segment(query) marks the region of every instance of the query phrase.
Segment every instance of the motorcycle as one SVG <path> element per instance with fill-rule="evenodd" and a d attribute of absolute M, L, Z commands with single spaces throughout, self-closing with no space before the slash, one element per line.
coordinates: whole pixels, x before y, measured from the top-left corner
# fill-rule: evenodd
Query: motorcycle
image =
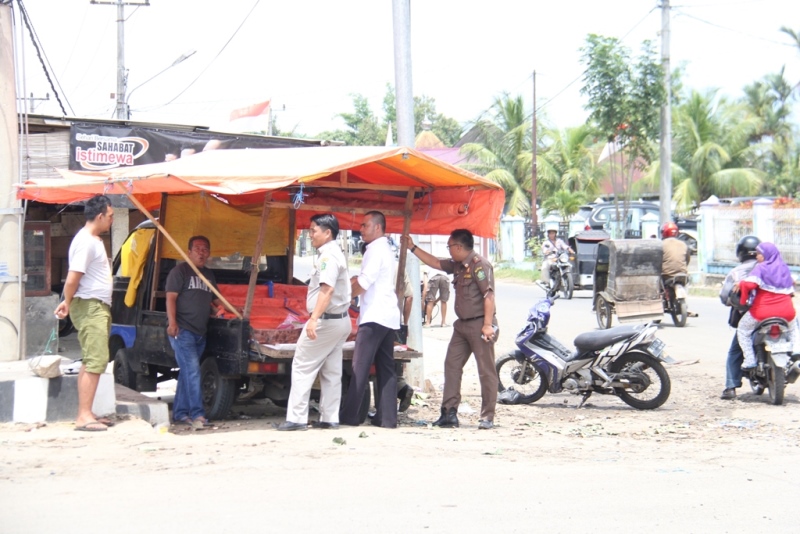
<path fill-rule="evenodd" d="M 783 403 L 785 383 L 794 383 L 800 375 L 800 356 L 792 356 L 792 345 L 788 334 L 790 326 L 785 319 L 775 317 L 766 319 L 758 324 L 753 336 L 753 344 L 756 356 L 757 366 L 748 374 L 752 390 L 756 395 L 760 395 L 768 388 L 772 405 L 779 405 Z"/>
<path fill-rule="evenodd" d="M 686 301 L 687 293 L 685 288 L 687 280 L 687 275 L 680 274 L 666 279 L 662 279 L 662 299 L 665 313 L 669 313 L 672 317 L 674 325 L 678 327 L 685 326 L 688 314 L 688 306 Z"/>
<path fill-rule="evenodd" d="M 572 265 L 568 251 L 562 251 L 555 256 L 555 258 L 551 258 L 550 271 L 550 280 L 547 292 L 548 296 L 560 293 L 564 298 L 568 300 L 572 298 L 574 290 L 574 281 L 572 275 Z"/>
<path fill-rule="evenodd" d="M 631 407 L 642 410 L 659 408 L 669 398 L 671 386 L 669 375 L 663 365 L 665 343 L 656 337 L 657 326 L 651 323 L 621 326 L 601 331 L 586 332 L 574 338 L 575 350 L 569 350 L 546 332 L 554 299 L 545 297 L 530 309 L 526 324 L 516 337 L 517 350 L 501 357 L 495 362 L 500 382 L 500 402 L 530 404 L 542 398 L 546 392 L 557 393 L 564 391 L 583 396 L 580 408 L 593 393 L 617 395 Z"/>

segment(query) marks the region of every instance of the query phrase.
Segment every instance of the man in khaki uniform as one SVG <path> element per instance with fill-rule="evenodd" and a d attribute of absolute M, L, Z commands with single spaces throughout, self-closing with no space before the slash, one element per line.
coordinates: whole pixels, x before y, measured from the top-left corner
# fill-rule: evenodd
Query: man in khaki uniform
<path fill-rule="evenodd" d="M 316 268 L 312 274 L 307 297 L 307 309 L 310 315 L 298 341 L 292 365 L 292 384 L 288 401 L 286 421 L 277 428 L 281 431 L 306 430 L 308 425 L 309 397 L 315 378 L 319 373 L 321 391 L 320 402 L 320 420 L 315 426 L 322 428 L 337 428 L 339 424 L 339 410 L 341 398 L 342 347 L 351 330 L 351 323 L 348 313 L 351 295 L 351 289 L 346 260 L 336 241 L 339 230 L 338 220 L 332 214 L 319 214 L 311 217 L 310 240 L 319 253 L 316 264 Z"/>
<path fill-rule="evenodd" d="M 407 234 L 403 236 L 408 250 L 429 266 L 454 275 L 456 321 L 445 359 L 445 379 L 441 415 L 434 425 L 442 427 L 458 427 L 457 409 L 461 399 L 461 382 L 464 366 L 473 352 L 478 367 L 482 401 L 479 429 L 492 429 L 498 390 L 498 378 L 495 367 L 495 355 L 494 344 L 499 334 L 495 312 L 493 266 L 473 250 L 474 240 L 471 233 L 463 228 L 452 231 L 447 245 L 451 259 L 440 259 L 418 248 Z"/>

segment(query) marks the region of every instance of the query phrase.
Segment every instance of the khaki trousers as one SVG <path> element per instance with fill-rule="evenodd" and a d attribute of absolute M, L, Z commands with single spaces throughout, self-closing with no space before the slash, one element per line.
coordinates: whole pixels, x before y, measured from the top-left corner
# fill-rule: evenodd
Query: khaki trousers
<path fill-rule="evenodd" d="M 316 377 L 319 373 L 321 390 L 320 405 L 320 421 L 338 423 L 341 397 L 342 355 L 342 346 L 352 330 L 349 315 L 339 319 L 319 319 L 317 330 L 317 337 L 314 341 L 307 337 L 305 326 L 298 341 L 292 368 L 291 388 L 287 408 L 287 421 L 304 424 L 308 422 L 309 403 L 310 393 Z"/>

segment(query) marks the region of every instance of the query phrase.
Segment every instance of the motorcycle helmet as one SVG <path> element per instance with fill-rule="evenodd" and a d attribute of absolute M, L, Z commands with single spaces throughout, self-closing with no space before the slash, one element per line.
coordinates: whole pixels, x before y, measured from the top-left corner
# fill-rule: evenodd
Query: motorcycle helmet
<path fill-rule="evenodd" d="M 736 248 L 736 255 L 740 262 L 742 262 L 756 257 L 756 247 L 761 243 L 758 237 L 751 235 L 743 236 L 737 243 Z"/>
<path fill-rule="evenodd" d="M 673 222 L 667 222 L 662 226 L 661 231 L 662 239 L 664 239 L 677 236 L 679 232 L 677 225 Z"/>

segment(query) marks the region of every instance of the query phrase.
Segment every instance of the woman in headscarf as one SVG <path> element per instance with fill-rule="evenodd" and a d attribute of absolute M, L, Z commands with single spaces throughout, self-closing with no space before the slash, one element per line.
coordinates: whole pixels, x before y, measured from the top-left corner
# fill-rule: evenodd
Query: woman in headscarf
<path fill-rule="evenodd" d="M 755 297 L 749 310 L 740 320 L 737 330 L 737 336 L 744 355 L 742 369 L 749 369 L 756 366 L 755 354 L 752 342 L 752 335 L 759 322 L 772 317 L 779 317 L 788 321 L 790 328 L 789 334 L 793 352 L 797 352 L 796 341 L 798 337 L 797 323 L 795 319 L 795 311 L 792 300 L 794 292 L 794 285 L 789 268 L 784 262 L 776 246 L 772 243 L 762 242 L 756 248 L 757 264 L 745 279 L 738 283 L 741 304 L 746 304 L 751 292 L 755 290 Z"/>

